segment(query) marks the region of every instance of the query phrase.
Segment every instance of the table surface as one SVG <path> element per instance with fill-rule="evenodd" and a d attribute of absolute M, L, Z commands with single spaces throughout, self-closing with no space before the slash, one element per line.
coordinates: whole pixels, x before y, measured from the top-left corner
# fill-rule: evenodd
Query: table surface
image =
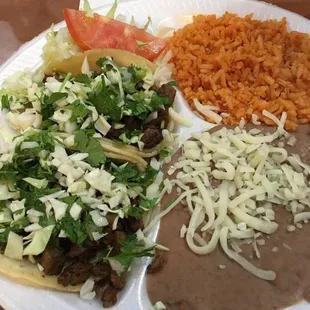
<path fill-rule="evenodd" d="M 0 0 L 0 64 L 3 62 L 24 43 L 28 41 L 41 32 L 49 27 L 52 23 L 56 23 L 62 20 L 62 8 L 65 7 L 78 8 L 79 4 L 79 0 Z M 267 1 L 289 10 L 300 14 L 310 19 L 310 0 L 271 0 Z"/>

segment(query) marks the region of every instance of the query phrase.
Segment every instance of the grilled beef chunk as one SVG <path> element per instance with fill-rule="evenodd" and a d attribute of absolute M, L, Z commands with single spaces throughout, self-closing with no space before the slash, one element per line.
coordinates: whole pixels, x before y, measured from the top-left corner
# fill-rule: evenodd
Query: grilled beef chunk
<path fill-rule="evenodd" d="M 164 265 L 165 261 L 162 255 L 160 254 L 155 253 L 155 255 L 152 262 L 147 268 L 147 273 L 150 274 L 154 274 L 162 270 Z"/>
<path fill-rule="evenodd" d="M 104 278 L 102 279 L 108 278 L 112 270 L 111 269 L 110 265 L 107 263 L 97 263 L 93 268 L 93 275 L 97 277 Z"/>
<path fill-rule="evenodd" d="M 139 229 L 143 230 L 144 228 L 143 220 L 139 219 L 134 218 L 136 217 L 131 217 L 129 216 L 127 220 L 129 225 L 130 230 L 134 233 L 138 231 Z"/>
<path fill-rule="evenodd" d="M 47 248 L 42 254 L 40 261 L 40 265 L 44 268 L 44 273 L 47 275 L 59 275 L 61 272 L 64 266 L 66 259 L 64 252 L 58 249 L 54 248 Z"/>
<path fill-rule="evenodd" d="M 101 239 L 100 239 L 103 244 L 107 246 L 112 245 L 113 245 L 114 237 L 112 228 L 109 225 L 104 232 L 108 234 L 106 235 Z"/>
<path fill-rule="evenodd" d="M 109 226 L 113 227 L 112 226 L 114 221 L 117 216 L 117 215 L 112 213 L 108 213 L 106 216 L 106 218 L 108 222 Z"/>
<path fill-rule="evenodd" d="M 143 91 L 144 90 L 143 85 L 144 85 L 144 81 L 139 81 L 135 86 L 136 90 L 141 91 Z"/>
<path fill-rule="evenodd" d="M 144 127 L 153 126 L 158 127 L 156 128 L 161 129 L 161 125 L 163 121 L 164 122 L 166 126 L 167 124 L 169 119 L 168 110 L 166 109 L 159 109 L 157 112 L 157 118 L 152 120 L 148 123 L 146 123 Z"/>
<path fill-rule="evenodd" d="M 66 287 L 66 286 L 71 285 L 75 285 L 83 283 L 92 275 L 93 268 L 92 264 L 85 262 L 80 262 L 78 261 L 73 263 L 69 266 L 65 268 L 58 278 L 58 283 Z"/>
<path fill-rule="evenodd" d="M 117 300 L 117 291 L 114 287 L 110 286 L 108 286 L 103 292 L 101 296 L 101 300 L 104 308 L 108 308 L 113 306 L 116 304 Z"/>
<path fill-rule="evenodd" d="M 120 241 L 126 237 L 126 233 L 122 231 L 117 231 L 117 229 L 114 233 L 114 237 L 113 250 L 113 255 L 115 255 L 119 253 L 121 248 Z"/>
<path fill-rule="evenodd" d="M 124 278 L 120 276 L 114 271 L 112 271 L 110 275 L 110 281 L 113 287 L 118 290 L 122 290 L 125 286 L 126 282 Z"/>
<path fill-rule="evenodd" d="M 114 139 L 118 139 L 121 134 L 128 130 L 131 131 L 138 130 L 141 128 L 142 122 L 142 121 L 135 117 L 131 116 L 124 116 L 121 121 L 125 126 L 124 128 L 118 129 L 113 128 L 113 125 L 110 129 L 106 136 L 107 138 Z"/>
<path fill-rule="evenodd" d="M 176 92 L 176 91 L 173 87 L 168 84 L 165 84 L 158 88 L 156 92 L 160 97 L 166 97 L 171 101 L 169 102 L 173 103 L 175 98 Z"/>
<path fill-rule="evenodd" d="M 141 140 L 144 144 L 144 148 L 147 149 L 153 148 L 154 147 L 160 143 L 163 139 L 160 129 L 156 128 L 156 126 L 150 125 L 147 124 L 144 129 L 143 131 L 143 135 L 141 139 Z"/>
<path fill-rule="evenodd" d="M 124 116 L 121 122 L 124 124 L 126 129 L 132 131 L 141 129 L 142 121 L 135 117 L 131 116 Z"/>
<path fill-rule="evenodd" d="M 117 223 L 117 227 L 116 229 L 121 231 L 125 231 L 126 230 L 128 225 L 127 226 L 127 222 L 126 219 L 122 219 L 120 218 Z M 112 226 L 114 222 L 114 221 L 116 218 L 116 214 L 109 214 L 109 212 L 106 216 L 107 219 L 110 226 Z"/>
<path fill-rule="evenodd" d="M 78 258 L 81 260 L 87 260 L 95 256 L 97 251 L 97 249 L 96 248 L 92 246 L 86 247 L 86 246 L 81 247 L 77 245 L 73 244 L 72 245 L 70 248 L 70 250 L 68 253 L 68 257 L 73 258 Z"/>
<path fill-rule="evenodd" d="M 101 299 L 104 291 L 109 285 L 110 281 L 109 277 L 103 279 L 101 279 L 95 283 L 94 289 L 98 298 Z"/>

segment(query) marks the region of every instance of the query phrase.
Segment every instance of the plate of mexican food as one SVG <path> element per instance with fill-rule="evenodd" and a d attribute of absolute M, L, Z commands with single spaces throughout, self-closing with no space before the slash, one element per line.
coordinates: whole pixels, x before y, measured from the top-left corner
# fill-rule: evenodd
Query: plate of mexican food
<path fill-rule="evenodd" d="M 55 25 L 25 45 L 0 68 L 1 123 L 0 128 L 0 300 L 5 309 L 131 309 L 144 310 L 183 309 L 190 310 L 219 309 L 306 309 L 310 300 L 310 251 L 307 245 L 310 240 L 310 86 L 310 22 L 301 16 L 265 3 L 240 0 L 202 1 L 128 1 L 92 10 L 86 1 L 82 10 L 63 9 L 64 22 Z"/>

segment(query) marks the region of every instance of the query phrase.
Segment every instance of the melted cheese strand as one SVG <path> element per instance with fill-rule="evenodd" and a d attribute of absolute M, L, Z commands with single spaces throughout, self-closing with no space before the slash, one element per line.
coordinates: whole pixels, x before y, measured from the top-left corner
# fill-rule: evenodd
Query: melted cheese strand
<path fill-rule="evenodd" d="M 229 186 L 229 182 L 226 180 L 224 180 L 220 186 L 219 188 L 220 190 L 219 196 L 220 195 L 218 206 L 218 210 L 217 214 L 218 216 L 217 218 L 212 225 L 211 228 L 213 228 L 213 229 L 221 225 L 225 220 L 227 212 L 227 208 L 229 199 L 228 192 Z"/>
<path fill-rule="evenodd" d="M 270 281 L 275 280 L 276 276 L 275 272 L 271 271 L 268 271 L 260 269 L 251 264 L 251 263 L 235 252 L 229 249 L 227 243 L 228 232 L 228 228 L 227 227 L 223 227 L 220 232 L 220 244 L 223 250 L 226 254 L 228 256 L 239 264 L 245 269 L 257 277 L 261 278 L 261 279 Z"/>
<path fill-rule="evenodd" d="M 210 228 L 212 225 L 215 219 L 214 207 L 213 206 L 214 204 L 208 192 L 203 184 L 199 178 L 197 176 L 194 181 L 197 187 L 200 192 L 204 203 L 204 207 L 207 215 L 208 217 L 208 221 L 206 225 L 202 228 L 202 231 L 204 231 Z"/>
<path fill-rule="evenodd" d="M 145 233 L 149 232 L 152 227 L 164 216 L 167 214 L 184 199 L 189 193 L 194 193 L 198 191 L 196 190 L 190 190 L 192 191 L 185 192 L 180 195 L 170 206 L 161 212 L 161 213 L 154 217 L 154 219 L 149 223 L 147 227 L 144 228 L 143 233 Z"/>
<path fill-rule="evenodd" d="M 276 231 L 278 227 L 278 224 L 274 222 L 267 222 L 249 215 L 248 214 L 237 207 L 238 208 L 229 208 L 230 212 L 236 216 L 239 220 L 247 224 L 248 226 L 253 228 L 259 231 L 263 232 L 267 234 L 270 234 Z"/>

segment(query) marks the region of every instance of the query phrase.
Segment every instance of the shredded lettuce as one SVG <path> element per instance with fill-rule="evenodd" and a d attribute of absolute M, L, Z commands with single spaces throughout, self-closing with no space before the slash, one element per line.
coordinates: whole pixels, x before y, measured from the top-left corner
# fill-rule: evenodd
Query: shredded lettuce
<path fill-rule="evenodd" d="M 93 12 L 91 8 L 88 0 L 84 0 L 83 6 L 83 10 L 86 12 L 86 16 L 93 17 Z"/>
<path fill-rule="evenodd" d="M 22 237 L 11 231 L 10 230 L 8 237 L 8 239 L 6 247 L 4 253 L 5 256 L 9 258 L 18 260 L 22 260 L 23 254 L 23 241 Z"/>
<path fill-rule="evenodd" d="M 147 30 L 149 26 L 152 22 L 152 20 L 150 16 L 148 16 L 147 21 L 143 28 L 145 30 Z"/>
<path fill-rule="evenodd" d="M 24 250 L 23 255 L 38 255 L 42 253 L 45 249 L 52 234 L 53 230 L 55 226 L 54 225 L 50 225 L 46 227 L 36 231 L 33 233 L 33 237 L 31 242 Z"/>
<path fill-rule="evenodd" d="M 115 15 L 115 13 L 117 9 L 118 3 L 117 5 L 117 0 L 114 0 L 114 2 L 112 6 L 106 15 L 106 17 L 113 19 L 114 19 Z"/>

